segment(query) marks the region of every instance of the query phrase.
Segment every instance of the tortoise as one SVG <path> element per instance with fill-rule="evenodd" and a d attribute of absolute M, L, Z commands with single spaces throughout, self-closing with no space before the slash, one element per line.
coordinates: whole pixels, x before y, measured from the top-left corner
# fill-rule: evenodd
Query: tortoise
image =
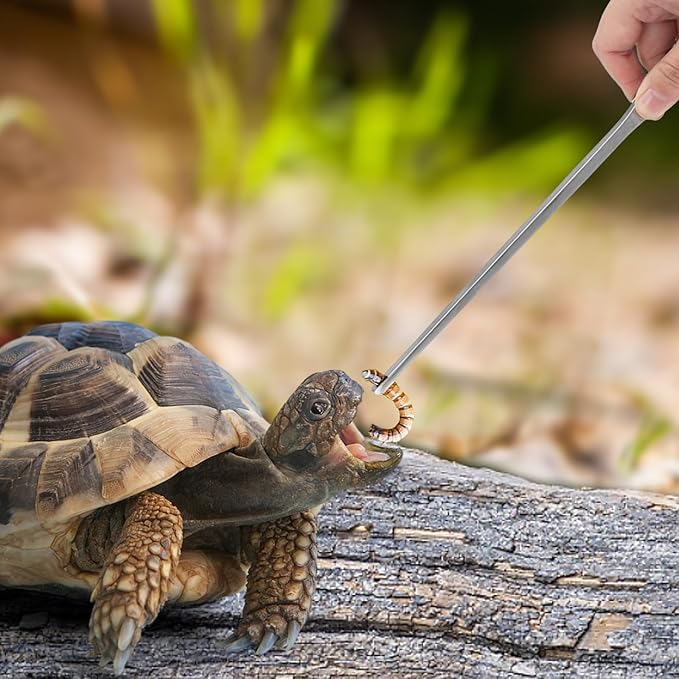
<path fill-rule="evenodd" d="M 0 348 L 0 586 L 39 589 L 55 593 L 89 595 L 93 603 L 88 636 L 103 665 L 112 662 L 115 675 L 122 674 L 144 627 L 154 620 L 165 603 L 193 604 L 209 601 L 246 589 L 242 620 L 225 645 L 229 653 L 254 648 L 259 655 L 273 648 L 290 649 L 307 617 L 315 589 L 317 511 L 328 498 L 350 487 L 373 482 L 398 464 L 401 450 L 368 448 L 353 422 L 363 389 L 341 370 L 320 371 L 303 380 L 269 425 L 246 390 L 228 373 L 188 343 L 123 321 L 101 321 L 92 323 L 69 322 L 41 325 Z"/>

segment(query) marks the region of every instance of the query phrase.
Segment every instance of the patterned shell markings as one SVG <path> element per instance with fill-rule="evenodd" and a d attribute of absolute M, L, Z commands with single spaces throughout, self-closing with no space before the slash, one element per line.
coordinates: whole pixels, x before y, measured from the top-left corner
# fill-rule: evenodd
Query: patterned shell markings
<path fill-rule="evenodd" d="M 0 524 L 8 524 L 15 510 L 35 511 L 40 522 L 48 527 L 151 488 L 189 466 L 238 445 L 239 435 L 229 410 L 264 425 L 254 401 L 230 375 L 184 341 L 169 337 L 160 337 L 140 326 L 118 322 L 45 324 L 0 348 Z"/>

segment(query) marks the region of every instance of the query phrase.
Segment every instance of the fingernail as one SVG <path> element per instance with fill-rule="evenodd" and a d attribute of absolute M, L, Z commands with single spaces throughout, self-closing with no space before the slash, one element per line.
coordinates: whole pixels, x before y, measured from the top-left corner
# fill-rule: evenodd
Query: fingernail
<path fill-rule="evenodd" d="M 663 115 L 671 106 L 673 102 L 669 97 L 661 94 L 654 90 L 649 88 L 635 99 L 635 107 L 637 112 L 642 118 L 650 120 L 659 120 Z"/>

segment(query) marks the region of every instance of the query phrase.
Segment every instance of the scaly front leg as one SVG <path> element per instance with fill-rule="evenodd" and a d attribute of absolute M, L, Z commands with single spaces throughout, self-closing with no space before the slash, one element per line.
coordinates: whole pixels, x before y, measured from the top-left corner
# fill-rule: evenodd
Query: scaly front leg
<path fill-rule="evenodd" d="M 252 561 L 248 575 L 243 619 L 237 630 L 227 641 L 227 652 L 241 651 L 254 646 L 257 654 L 263 654 L 275 647 L 289 650 L 295 642 L 309 612 L 315 588 L 317 550 L 316 545 L 316 520 L 312 511 L 306 511 L 256 526 L 250 530 L 245 552 Z"/>
<path fill-rule="evenodd" d="M 109 554 L 91 598 L 94 604 L 90 620 L 90 640 L 95 651 L 101 655 L 101 666 L 113 661 L 114 674 L 121 674 L 145 626 L 154 620 L 167 599 L 170 582 L 178 563 L 183 536 L 183 522 L 179 510 L 163 496 L 152 492 L 144 492 L 132 501 L 128 514 L 119 537 Z"/>

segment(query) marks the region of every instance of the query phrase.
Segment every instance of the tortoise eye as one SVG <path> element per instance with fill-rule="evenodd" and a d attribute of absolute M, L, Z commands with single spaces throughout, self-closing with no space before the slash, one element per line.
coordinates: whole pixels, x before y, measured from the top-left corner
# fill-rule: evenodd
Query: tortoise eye
<path fill-rule="evenodd" d="M 328 413 L 330 411 L 331 405 L 330 401 L 326 398 L 320 397 L 315 397 L 310 399 L 309 399 L 305 405 L 305 416 L 310 420 L 319 420 L 324 418 Z"/>

